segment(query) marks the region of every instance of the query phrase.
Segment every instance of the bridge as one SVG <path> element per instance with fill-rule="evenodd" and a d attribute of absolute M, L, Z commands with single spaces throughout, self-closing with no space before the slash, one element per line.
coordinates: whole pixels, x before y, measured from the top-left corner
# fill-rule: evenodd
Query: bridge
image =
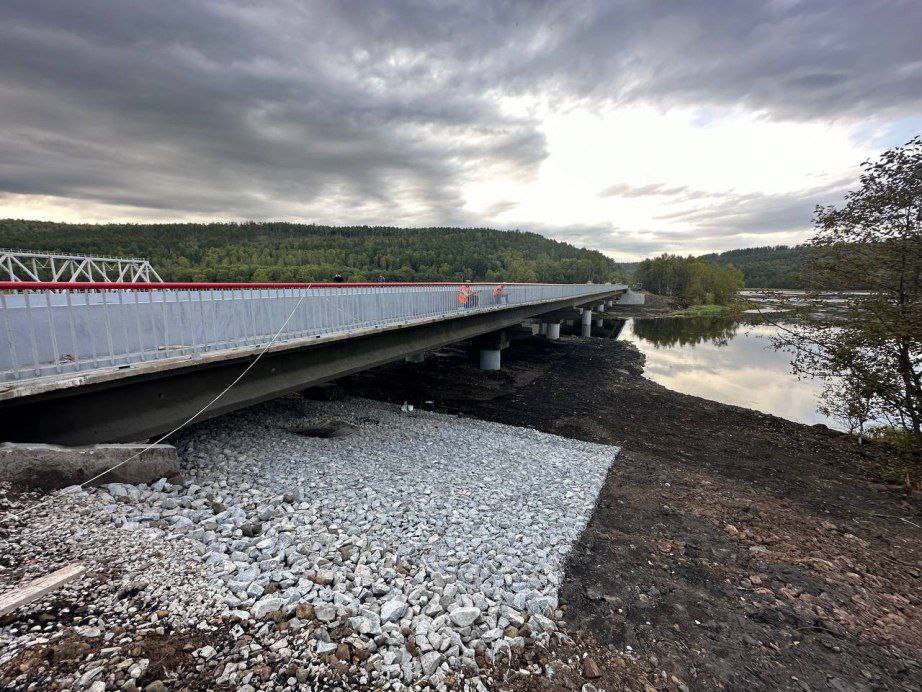
<path fill-rule="evenodd" d="M 497 283 L 469 285 L 474 295 L 463 305 L 459 300 L 460 283 L 412 283 L 261 284 L 0 282 L 0 441 L 43 442 L 78 444 L 139 441 L 169 432 L 203 408 L 202 420 L 402 358 L 419 361 L 426 352 L 454 342 L 475 340 L 483 369 L 497 369 L 514 328 L 528 320 L 537 320 L 548 339 L 559 338 L 561 320 L 578 314 L 584 326 L 628 289 L 624 284 L 504 284 L 496 296 Z M 234 383 L 217 401 L 213 398 Z"/>

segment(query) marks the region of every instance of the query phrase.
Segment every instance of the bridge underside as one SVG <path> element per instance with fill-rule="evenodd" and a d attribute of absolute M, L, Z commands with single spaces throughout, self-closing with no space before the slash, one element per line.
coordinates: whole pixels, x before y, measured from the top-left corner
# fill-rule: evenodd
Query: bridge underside
<path fill-rule="evenodd" d="M 28 390 L 21 385 L 17 395 L 0 399 L 0 440 L 19 442 L 43 442 L 75 445 L 108 442 L 138 441 L 169 432 L 204 407 L 250 364 L 258 351 L 244 353 L 214 354 L 209 358 L 180 364 L 150 363 L 112 377 L 74 377 L 69 387 L 35 386 Z M 411 355 L 500 330 L 544 314 L 595 303 L 620 293 L 610 291 L 534 305 L 517 306 L 506 309 L 347 335 L 331 335 L 292 347 L 280 345 L 267 352 L 242 380 L 196 420 L 203 420 Z"/>

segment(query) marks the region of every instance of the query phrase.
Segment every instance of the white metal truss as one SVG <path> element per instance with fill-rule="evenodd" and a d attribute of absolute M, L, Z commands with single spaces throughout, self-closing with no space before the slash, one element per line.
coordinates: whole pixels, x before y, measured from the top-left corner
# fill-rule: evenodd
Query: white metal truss
<path fill-rule="evenodd" d="M 87 282 L 118 282 L 151 283 L 163 281 L 147 259 L 125 258 L 37 252 L 0 249 L 0 280 L 20 282 L 31 282 L 48 281 L 74 283 Z"/>

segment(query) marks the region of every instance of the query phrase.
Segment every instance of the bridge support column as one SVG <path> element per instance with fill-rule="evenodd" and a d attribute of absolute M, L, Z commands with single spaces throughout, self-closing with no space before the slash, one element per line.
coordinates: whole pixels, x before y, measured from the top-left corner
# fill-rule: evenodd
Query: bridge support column
<path fill-rule="evenodd" d="M 491 349 L 481 348 L 479 354 L 479 366 L 481 370 L 501 370 L 501 349 Z"/>
<path fill-rule="evenodd" d="M 606 305 L 604 302 L 599 304 L 597 309 L 599 313 L 605 312 L 605 309 Z"/>
<path fill-rule="evenodd" d="M 418 353 L 412 354 L 405 356 L 405 362 L 410 363 L 420 363 L 424 362 L 425 358 L 425 352 L 420 352 Z"/>
<path fill-rule="evenodd" d="M 539 334 L 541 335 L 545 335 L 548 333 L 548 329 L 549 325 L 547 322 L 541 321 L 539 327 Z"/>
<path fill-rule="evenodd" d="M 475 347 L 479 348 L 479 365 L 481 370 L 501 370 L 501 351 L 509 345 L 509 336 L 505 329 L 483 335 L 475 339 L 473 343 Z"/>
<path fill-rule="evenodd" d="M 591 336 L 592 320 L 593 314 L 591 309 L 584 309 L 582 313 L 581 324 L 581 336 L 586 337 Z"/>
<path fill-rule="evenodd" d="M 548 340 L 558 340 L 560 336 L 560 329 L 561 325 L 560 322 L 552 322 L 546 324 L 546 335 Z"/>
<path fill-rule="evenodd" d="M 603 318 L 597 318 L 595 321 L 595 325 L 597 328 L 601 328 L 604 326 L 604 322 Z"/>

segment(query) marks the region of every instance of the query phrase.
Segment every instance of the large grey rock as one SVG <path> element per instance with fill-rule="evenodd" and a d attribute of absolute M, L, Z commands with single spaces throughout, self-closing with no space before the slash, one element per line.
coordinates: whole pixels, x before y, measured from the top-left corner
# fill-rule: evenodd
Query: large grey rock
<path fill-rule="evenodd" d="M 474 623 L 480 616 L 480 610 L 475 607 L 460 607 L 451 611 L 449 616 L 453 623 L 460 627 L 466 627 Z"/>
<path fill-rule="evenodd" d="M 44 444 L 2 443 L 0 447 L 0 481 L 6 481 L 17 487 L 55 489 L 83 483 L 96 475 L 114 467 L 144 449 L 147 445 L 119 444 L 105 444 L 83 447 L 70 447 Z M 161 478 L 167 478 L 178 475 L 180 471 L 180 461 L 175 448 L 171 445 L 162 444 L 152 446 L 137 458 L 114 469 L 97 480 L 96 484 L 113 483 L 151 483 Z"/>
<path fill-rule="evenodd" d="M 407 605 L 405 602 L 397 600 L 391 600 L 384 603 L 381 607 L 381 613 L 380 617 L 382 622 L 396 622 L 400 620 L 407 611 Z"/>
<path fill-rule="evenodd" d="M 253 616 L 258 619 L 265 618 L 268 613 L 280 610 L 285 604 L 284 599 L 272 597 L 266 597 L 254 604 L 251 611 Z"/>

